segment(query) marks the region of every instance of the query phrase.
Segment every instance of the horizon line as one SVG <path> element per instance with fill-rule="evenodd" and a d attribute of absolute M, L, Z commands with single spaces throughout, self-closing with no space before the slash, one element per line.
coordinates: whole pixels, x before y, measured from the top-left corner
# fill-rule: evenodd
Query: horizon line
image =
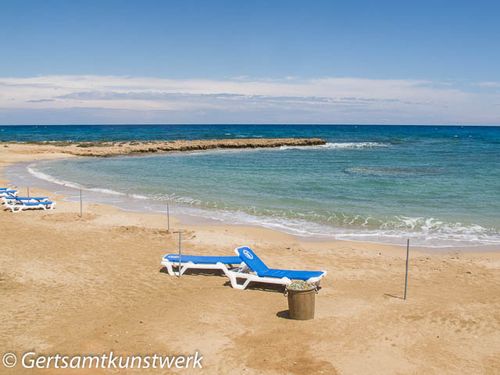
<path fill-rule="evenodd" d="M 500 124 L 385 124 L 347 123 L 73 123 L 65 124 L 62 123 L 58 124 L 0 124 L 0 127 L 31 126 L 250 126 L 329 126 L 396 126 L 435 127 L 500 127 Z"/>

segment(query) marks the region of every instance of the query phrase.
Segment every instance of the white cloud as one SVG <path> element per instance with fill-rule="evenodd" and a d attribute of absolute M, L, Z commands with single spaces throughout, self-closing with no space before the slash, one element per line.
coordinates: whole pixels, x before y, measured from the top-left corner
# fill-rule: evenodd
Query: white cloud
<path fill-rule="evenodd" d="M 330 78 L 302 79 L 294 77 L 279 79 L 253 79 L 246 77 L 222 80 L 196 79 L 174 79 L 147 77 L 93 76 L 84 75 L 58 76 L 53 75 L 21 78 L 0 77 L 0 123 L 94 123 L 105 122 L 122 123 L 149 122 L 153 123 L 198 122 L 266 123 L 275 122 L 298 123 L 416 123 L 500 124 L 500 93 L 486 89 L 478 91 L 478 87 L 492 87 L 484 82 L 472 85 L 474 89 L 468 90 L 455 84 L 418 80 L 389 80 L 354 78 Z"/>
<path fill-rule="evenodd" d="M 485 88 L 500 88 L 500 82 L 492 81 L 483 81 L 485 82 L 481 82 L 477 83 L 477 86 Z"/>

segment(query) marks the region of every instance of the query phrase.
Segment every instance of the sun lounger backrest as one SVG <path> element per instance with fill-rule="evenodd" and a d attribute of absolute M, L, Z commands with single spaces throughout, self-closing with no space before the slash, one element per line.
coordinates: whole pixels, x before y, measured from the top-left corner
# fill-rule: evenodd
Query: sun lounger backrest
<path fill-rule="evenodd" d="M 240 257 L 243 261 L 249 267 L 260 276 L 264 273 L 268 271 L 269 269 L 264 263 L 253 251 L 253 250 L 248 247 L 244 246 L 237 249 L 238 253 Z"/>

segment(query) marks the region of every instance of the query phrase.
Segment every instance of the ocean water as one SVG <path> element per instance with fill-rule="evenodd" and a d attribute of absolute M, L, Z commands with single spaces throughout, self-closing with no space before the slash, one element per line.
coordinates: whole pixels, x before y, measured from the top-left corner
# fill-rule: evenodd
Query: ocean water
<path fill-rule="evenodd" d="M 397 243 L 402 244 L 409 237 L 414 245 L 434 247 L 465 246 L 500 246 L 500 127 L 379 126 L 249 125 L 166 126 L 98 126 L 0 127 L 0 140 L 35 141 L 62 140 L 197 139 L 251 137 L 321 137 L 327 139 L 327 145 L 314 147 L 283 147 L 279 149 L 227 150 L 133 157 L 91 158 L 33 163 L 10 171 L 8 177 L 20 184 L 27 182 L 20 178 L 23 173 L 34 178 L 69 188 L 81 188 L 115 202 L 154 211 L 163 211 L 167 201 L 178 212 L 225 222 L 262 225 L 302 236 Z"/>

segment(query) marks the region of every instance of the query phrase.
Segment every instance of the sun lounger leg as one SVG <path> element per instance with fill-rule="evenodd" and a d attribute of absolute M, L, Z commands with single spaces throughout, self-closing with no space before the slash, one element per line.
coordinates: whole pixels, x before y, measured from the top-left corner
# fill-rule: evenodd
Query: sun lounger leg
<path fill-rule="evenodd" d="M 233 272 L 228 272 L 227 275 L 230 281 L 231 285 L 234 289 L 243 290 L 248 286 L 251 281 L 251 279 L 247 278 L 245 278 L 245 281 L 243 284 L 239 284 L 237 280 L 238 278 L 238 276 Z M 240 276 L 239 278 L 244 278 Z"/>
<path fill-rule="evenodd" d="M 179 268 L 178 276 L 182 276 L 185 272 L 186 271 L 190 268 L 189 265 L 185 264 L 187 265 L 182 265 L 180 269 Z"/>
<path fill-rule="evenodd" d="M 181 265 L 181 267 L 180 268 L 178 264 L 174 264 L 170 262 L 165 262 L 164 265 L 167 269 L 168 272 L 170 276 L 180 276 L 182 275 L 190 268 L 189 265 Z M 176 271 L 174 268 L 174 267 L 178 269 Z"/>
<path fill-rule="evenodd" d="M 168 269 L 167 270 L 170 276 L 176 276 L 176 275 L 173 270 L 172 264 L 170 262 L 166 262 L 165 264 L 164 262 L 164 266 Z"/>

